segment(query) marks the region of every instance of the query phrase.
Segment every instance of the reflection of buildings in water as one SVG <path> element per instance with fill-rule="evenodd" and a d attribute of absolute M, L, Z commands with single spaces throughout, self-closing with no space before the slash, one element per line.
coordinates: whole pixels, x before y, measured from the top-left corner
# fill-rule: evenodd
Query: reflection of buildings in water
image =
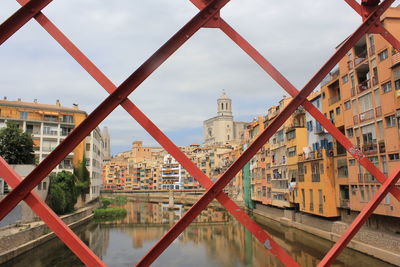
<path fill-rule="evenodd" d="M 209 207 L 200 214 L 194 223 L 187 228 L 178 238 L 178 244 L 192 244 L 204 246 L 208 257 L 212 258 L 222 266 L 283 266 L 277 258 L 273 255 L 238 222 L 231 219 L 224 209 L 213 207 Z M 173 210 L 168 210 L 168 204 L 158 203 L 128 202 L 125 207 L 128 211 L 127 217 L 116 224 L 124 224 L 123 231 L 132 237 L 133 248 L 142 248 L 145 241 L 157 242 L 168 230 L 172 218 L 175 223 L 190 207 L 182 205 L 175 205 Z M 268 220 L 264 222 L 267 231 L 279 245 L 285 249 L 301 266 L 315 266 L 332 245 L 330 242 L 292 228 L 284 227 L 278 222 Z M 344 251 L 341 261 L 350 262 L 352 258 L 361 256 Z M 108 231 L 106 236 L 102 237 L 105 243 L 108 243 Z M 336 263 L 332 266 L 346 266 L 342 263 Z M 107 246 L 97 249 L 103 251 Z M 374 266 L 370 263 L 365 266 Z M 92 241 L 96 243 L 102 241 Z"/>
<path fill-rule="evenodd" d="M 96 255 L 101 256 L 105 255 L 108 248 L 109 242 L 109 228 L 107 227 L 103 227 L 99 224 L 93 224 L 81 234 L 81 239 L 85 241 Z"/>

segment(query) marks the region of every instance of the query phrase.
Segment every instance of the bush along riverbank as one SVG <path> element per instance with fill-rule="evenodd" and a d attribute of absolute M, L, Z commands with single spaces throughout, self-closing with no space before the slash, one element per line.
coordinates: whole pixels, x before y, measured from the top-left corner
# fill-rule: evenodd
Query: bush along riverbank
<path fill-rule="evenodd" d="M 101 198 L 102 206 L 94 211 L 94 216 L 95 220 L 114 220 L 123 219 L 127 214 L 127 213 L 126 209 L 119 207 L 108 207 L 112 204 L 117 205 L 123 205 L 127 203 L 127 198 L 122 196 L 118 196 L 113 199 L 105 198 Z"/>

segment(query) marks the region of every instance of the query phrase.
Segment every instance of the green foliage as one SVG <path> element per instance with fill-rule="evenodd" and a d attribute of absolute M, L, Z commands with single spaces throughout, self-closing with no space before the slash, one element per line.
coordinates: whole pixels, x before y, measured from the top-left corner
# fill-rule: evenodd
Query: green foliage
<path fill-rule="evenodd" d="M 117 205 L 123 205 L 127 203 L 127 197 L 125 196 L 116 196 L 114 199 L 113 203 L 115 203 Z"/>
<path fill-rule="evenodd" d="M 106 209 L 112 202 L 110 199 L 106 198 L 101 198 L 102 205 L 102 209 Z"/>
<path fill-rule="evenodd" d="M 33 149 L 33 141 L 31 135 L 27 133 L 23 133 L 22 129 L 19 129 L 17 124 L 8 120 L 6 128 L 0 129 L 0 155 L 10 164 L 35 164 L 35 159 Z"/>
<path fill-rule="evenodd" d="M 58 214 L 65 214 L 73 211 L 75 205 L 77 201 L 77 191 L 75 185 L 75 176 L 69 172 L 63 171 L 56 174 L 52 174 L 50 177 L 50 183 L 49 187 L 48 194 L 46 201 L 51 208 Z"/>
<path fill-rule="evenodd" d="M 96 219 L 100 219 L 105 220 L 103 219 L 109 220 L 122 219 L 127 215 L 127 211 L 123 208 L 99 208 L 94 211 L 94 218 Z"/>
<path fill-rule="evenodd" d="M 86 167 L 86 160 L 84 156 L 82 160 L 83 161 L 80 161 L 77 167 L 78 168 L 74 168 L 74 174 L 77 178 L 77 188 L 78 194 L 85 194 L 89 193 L 90 185 L 90 174 Z"/>

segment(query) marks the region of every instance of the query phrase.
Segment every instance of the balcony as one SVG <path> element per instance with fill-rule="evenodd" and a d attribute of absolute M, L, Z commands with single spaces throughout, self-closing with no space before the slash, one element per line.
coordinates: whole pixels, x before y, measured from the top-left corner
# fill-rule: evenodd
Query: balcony
<path fill-rule="evenodd" d="M 376 178 L 369 173 L 365 173 L 364 176 L 364 182 L 367 183 L 379 183 L 378 179 L 377 181 Z"/>
<path fill-rule="evenodd" d="M 363 51 L 355 57 L 354 62 L 355 66 L 356 66 L 360 64 L 365 60 L 366 60 L 367 56 L 367 50 L 365 50 Z"/>
<path fill-rule="evenodd" d="M 329 99 L 329 105 L 331 105 L 340 101 L 341 99 L 340 95 L 336 95 L 330 98 Z"/>
<path fill-rule="evenodd" d="M 349 203 L 350 202 L 349 199 L 340 199 L 340 208 L 350 209 L 348 208 L 350 208 Z"/>
<path fill-rule="evenodd" d="M 363 144 L 362 149 L 363 153 L 367 155 L 376 154 L 378 150 L 378 147 L 376 143 L 365 143 L 367 144 Z"/>
<path fill-rule="evenodd" d="M 400 53 L 398 52 L 392 56 L 392 67 L 393 67 L 399 64 L 400 62 Z"/>
<path fill-rule="evenodd" d="M 369 110 L 365 112 L 359 114 L 359 119 L 360 123 L 368 120 L 373 119 L 375 114 L 374 109 L 370 109 L 372 110 Z"/>
<path fill-rule="evenodd" d="M 369 79 L 367 80 L 366 80 L 360 83 L 359 84 L 357 88 L 357 91 L 359 94 L 364 92 L 371 88 L 371 84 Z"/>

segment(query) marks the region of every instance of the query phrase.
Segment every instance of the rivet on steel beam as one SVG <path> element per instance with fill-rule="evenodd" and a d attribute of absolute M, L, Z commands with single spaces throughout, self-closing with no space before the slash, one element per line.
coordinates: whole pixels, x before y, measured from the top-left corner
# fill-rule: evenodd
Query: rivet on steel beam
<path fill-rule="evenodd" d="M 272 247 L 270 243 L 270 240 L 266 240 L 264 244 L 265 247 L 270 250 L 272 249 Z"/>

